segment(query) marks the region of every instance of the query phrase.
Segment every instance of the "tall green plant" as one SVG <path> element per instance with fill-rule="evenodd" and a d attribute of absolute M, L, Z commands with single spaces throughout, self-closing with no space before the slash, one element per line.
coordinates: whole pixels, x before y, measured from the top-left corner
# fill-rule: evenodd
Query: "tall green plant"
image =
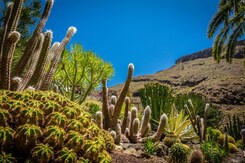
<path fill-rule="evenodd" d="M 157 83 L 148 83 L 150 84 L 145 84 L 144 88 L 139 90 L 140 94 L 140 97 L 143 107 L 145 107 L 149 105 L 152 111 L 151 117 L 153 121 L 157 121 L 158 123 L 160 116 L 164 113 L 169 114 L 171 110 L 171 106 L 173 102 L 172 90 L 167 86 Z"/>
<path fill-rule="evenodd" d="M 62 60 L 59 65 L 56 72 L 54 82 L 58 87 L 60 94 L 64 95 L 70 99 L 70 100 L 75 101 L 81 104 L 86 98 L 94 89 L 98 87 L 102 80 L 106 80 L 112 77 L 114 69 L 110 63 L 104 61 L 100 58 L 94 53 L 90 51 L 84 51 L 81 45 L 76 44 L 72 46 L 70 51 L 66 50 L 64 52 L 62 55 Z"/>

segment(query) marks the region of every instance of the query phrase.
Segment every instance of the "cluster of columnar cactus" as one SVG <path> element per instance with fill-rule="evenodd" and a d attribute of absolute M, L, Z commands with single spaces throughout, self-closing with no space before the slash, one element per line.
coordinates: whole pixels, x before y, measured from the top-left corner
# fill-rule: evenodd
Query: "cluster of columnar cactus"
<path fill-rule="evenodd" d="M 191 100 L 190 98 L 188 101 L 189 107 L 190 105 L 191 111 L 186 103 L 185 107 L 189 116 L 190 120 L 195 132 L 199 137 L 200 142 L 204 141 L 206 140 L 207 124 L 207 116 L 208 110 L 210 106 L 210 105 L 211 104 L 207 103 L 204 109 L 204 117 L 202 118 L 198 115 L 196 114 L 196 110 Z"/>
<path fill-rule="evenodd" d="M 64 39 L 60 43 L 56 42 L 51 47 L 52 39 L 52 31 L 49 30 L 44 33 L 42 31 L 47 21 L 51 11 L 54 1 L 55 0 L 47 0 L 42 16 L 31 37 L 28 42 L 24 52 L 15 66 L 12 71 L 12 60 L 16 45 L 20 39 L 21 35 L 16 29 L 19 21 L 24 0 L 15 0 L 14 3 L 10 2 L 8 6 L 8 10 L 5 19 L 4 23 L 3 32 L 1 33 L 0 46 L 0 89 L 11 90 L 18 91 L 23 90 L 30 86 L 34 86 L 35 90 L 46 90 L 52 81 L 54 73 L 57 67 L 61 54 L 65 47 L 76 31 L 76 27 L 70 27 Z"/>
<path fill-rule="evenodd" d="M 106 86 L 106 81 L 102 81 L 103 104 L 102 112 L 96 112 L 96 122 L 99 127 L 110 131 L 112 136 L 114 139 L 116 144 L 120 144 L 122 142 L 129 142 L 129 141 L 133 143 L 140 142 L 144 141 L 149 138 L 153 139 L 155 141 L 159 140 L 164 131 L 165 126 L 167 122 L 167 118 L 166 114 L 163 114 L 160 120 L 159 126 L 157 131 L 153 136 L 147 137 L 149 132 L 151 129 L 150 121 L 151 111 L 150 107 L 148 105 L 145 109 L 141 121 L 137 118 L 138 110 L 135 106 L 130 111 L 130 98 L 126 97 L 132 77 L 133 72 L 134 68 L 133 64 L 129 64 L 128 70 L 128 74 L 127 79 L 124 86 L 118 99 L 114 96 L 111 96 L 110 100 L 108 100 L 108 90 Z M 124 116 L 122 122 L 119 118 L 122 106 L 124 101 L 125 103 Z"/>
<path fill-rule="evenodd" d="M 19 162 L 31 161 L 34 162 L 78 162 L 82 160 L 90 162 L 110 162 L 111 160 L 109 154 L 105 151 L 111 151 L 114 147 L 113 139 L 110 135 L 110 133 L 101 129 L 91 120 L 91 116 L 78 105 L 70 101 L 64 97 L 52 92 L 30 91 L 14 92 L 5 90 L 0 91 L 0 151 L 1 149 L 0 157 L 9 156 L 9 159 L 14 159 Z"/>

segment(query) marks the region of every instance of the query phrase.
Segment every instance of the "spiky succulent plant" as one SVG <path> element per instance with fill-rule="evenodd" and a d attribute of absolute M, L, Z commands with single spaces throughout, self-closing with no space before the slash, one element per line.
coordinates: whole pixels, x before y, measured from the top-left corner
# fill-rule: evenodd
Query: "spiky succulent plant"
<path fill-rule="evenodd" d="M 69 101 L 69 100 L 62 96 L 52 92 L 32 91 L 15 92 L 3 90 L 0 90 L 0 109 L 6 118 L 0 120 L 2 123 L 0 125 L 0 150 L 2 153 L 0 159 L 5 160 L 11 160 L 12 156 L 16 162 L 56 162 L 82 162 L 82 160 L 86 162 L 103 162 L 112 161 L 106 151 L 111 151 L 114 147 L 113 139 L 108 132 L 100 128 L 93 122 L 91 117 L 81 106 Z"/>

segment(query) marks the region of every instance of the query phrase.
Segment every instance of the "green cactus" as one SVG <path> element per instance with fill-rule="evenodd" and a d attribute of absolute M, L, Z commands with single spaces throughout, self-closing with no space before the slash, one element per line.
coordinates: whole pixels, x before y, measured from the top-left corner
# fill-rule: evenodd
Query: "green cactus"
<path fill-rule="evenodd" d="M 8 127 L 6 127 L 0 126 L 0 146 L 1 148 L 8 147 L 8 145 L 12 143 L 14 139 L 15 132 L 12 128 Z"/>
<path fill-rule="evenodd" d="M 195 151 L 194 149 L 190 155 L 190 158 L 189 161 L 190 159 L 189 163 L 203 163 L 204 161 L 204 157 L 201 151 L 197 149 L 195 149 Z"/>
<path fill-rule="evenodd" d="M 67 142 L 66 141 L 66 146 L 71 149 L 71 148 L 74 149 L 75 152 L 79 152 L 82 151 L 82 145 L 83 145 L 85 140 L 82 134 L 76 131 L 72 131 L 72 130 L 68 132 L 66 140 Z"/>
<path fill-rule="evenodd" d="M 8 124 L 8 123 L 12 121 L 12 117 L 8 110 L 2 109 L 0 109 L 0 125 L 3 126 L 7 126 Z"/>
<path fill-rule="evenodd" d="M 170 148 L 173 144 L 177 143 L 181 143 L 181 141 L 179 137 L 172 134 L 167 134 L 164 138 L 163 140 L 164 144 Z"/>
<path fill-rule="evenodd" d="M 60 127 L 66 127 L 67 122 L 68 120 L 66 116 L 62 113 L 58 112 L 54 112 L 52 113 L 47 117 L 46 122 L 47 120 L 47 125 L 56 125 Z"/>
<path fill-rule="evenodd" d="M 127 127 L 128 115 L 129 108 L 130 104 L 130 99 L 131 98 L 127 97 L 125 99 L 125 107 L 123 120 L 122 125 L 122 133 L 124 134 Z M 114 101 L 116 102 L 115 99 Z"/>
<path fill-rule="evenodd" d="M 34 147 L 31 153 L 32 153 L 32 160 L 39 163 L 47 163 L 52 160 L 54 159 L 54 152 L 52 147 L 47 144 L 46 144 L 40 143 L 42 144 L 37 144 L 35 148 Z"/>
<path fill-rule="evenodd" d="M 71 149 L 70 150 L 66 147 L 63 148 L 57 153 L 57 157 L 56 161 L 62 163 L 76 163 L 77 159 L 77 154 L 73 151 L 75 150 Z"/>
<path fill-rule="evenodd" d="M 65 139 L 66 133 L 64 129 L 57 126 L 52 126 L 54 125 L 50 126 L 49 126 L 45 129 L 43 134 L 45 138 L 44 141 L 46 143 L 50 144 L 52 146 L 58 146 L 58 147 L 62 146 Z"/>
<path fill-rule="evenodd" d="M 8 115 L 10 115 L 13 119 L 6 119 L 7 123 L 0 124 L 0 145 L 1 149 L 10 153 L 16 157 L 17 162 L 43 162 L 47 161 L 52 162 L 58 161 L 63 162 L 65 159 L 60 161 L 61 155 L 56 154 L 64 147 L 68 148 L 68 149 L 78 153 L 75 159 L 77 160 L 81 157 L 90 162 L 97 162 L 100 160 L 99 155 L 102 156 L 102 151 L 106 150 L 110 151 L 115 148 L 113 139 L 108 132 L 100 129 L 97 126 L 92 120 L 91 116 L 78 105 L 75 103 L 71 102 L 64 97 L 52 92 L 30 91 L 15 92 L 2 90 L 0 92 L 0 109 L 9 111 Z M 52 147 L 53 156 L 48 159 L 40 159 L 48 157 L 49 151 Z M 69 110 L 77 110 L 77 115 L 68 114 Z M 43 116 L 45 123 L 37 122 L 43 118 L 37 118 Z M 39 117 L 40 110 L 43 111 L 43 115 Z M 20 121 L 28 124 L 21 124 Z M 36 116 L 36 121 L 32 118 Z M 73 120 L 69 118 L 74 117 Z"/>
<path fill-rule="evenodd" d="M 8 154 L 3 151 L 2 152 L 0 155 L 0 162 L 3 163 L 12 163 L 16 162 L 16 158 L 11 155 L 12 154 Z"/>
<path fill-rule="evenodd" d="M 26 107 L 28 108 L 23 108 L 20 113 L 18 117 L 19 117 L 18 119 L 18 123 L 21 124 L 26 124 L 26 123 L 38 125 L 43 123 L 44 118 L 44 114 L 42 110 L 37 107 Z"/>
<path fill-rule="evenodd" d="M 187 163 L 189 154 L 189 149 L 185 147 L 182 143 L 175 143 L 170 149 L 170 162 L 173 163 Z"/>

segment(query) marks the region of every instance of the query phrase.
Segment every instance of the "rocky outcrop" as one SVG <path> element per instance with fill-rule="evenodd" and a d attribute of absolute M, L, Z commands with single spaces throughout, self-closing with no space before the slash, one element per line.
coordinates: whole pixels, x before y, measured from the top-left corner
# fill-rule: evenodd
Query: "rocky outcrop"
<path fill-rule="evenodd" d="M 203 58 L 207 58 L 212 56 L 212 48 L 208 48 L 208 49 L 203 50 L 192 54 L 186 55 L 178 59 L 177 59 L 175 63 L 177 64 L 178 63 L 185 62 L 198 59 Z M 244 40 L 237 42 L 236 52 L 234 56 L 234 58 L 239 58 L 239 59 L 244 57 L 244 50 L 245 40 Z"/>

